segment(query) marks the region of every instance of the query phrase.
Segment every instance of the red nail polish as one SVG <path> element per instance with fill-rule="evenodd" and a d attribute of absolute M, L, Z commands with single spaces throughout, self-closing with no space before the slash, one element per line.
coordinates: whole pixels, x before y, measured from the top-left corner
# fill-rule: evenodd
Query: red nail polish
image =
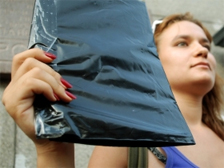
<path fill-rule="evenodd" d="M 76 99 L 76 96 L 71 93 L 67 91 L 65 91 L 68 96 L 73 99 Z"/>
<path fill-rule="evenodd" d="M 59 100 L 60 102 L 60 99 L 54 92 L 54 96 L 58 102 Z"/>
<path fill-rule="evenodd" d="M 52 59 L 56 59 L 56 56 L 50 53 L 44 51 L 44 54 L 48 57 Z"/>
<path fill-rule="evenodd" d="M 72 88 L 72 85 L 68 82 L 62 78 L 61 77 L 61 81 L 63 85 L 67 88 Z"/>

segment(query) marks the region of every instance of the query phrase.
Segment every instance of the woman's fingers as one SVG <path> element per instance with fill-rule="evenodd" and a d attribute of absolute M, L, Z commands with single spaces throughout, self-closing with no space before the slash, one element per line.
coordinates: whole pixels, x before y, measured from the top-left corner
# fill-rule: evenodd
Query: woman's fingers
<path fill-rule="evenodd" d="M 55 71 L 50 67 L 44 63 L 36 59 L 32 56 L 30 56 L 30 57 L 26 54 L 30 52 L 27 52 L 22 54 L 13 61 L 21 62 L 20 63 L 16 63 L 13 65 L 20 65 L 17 69 L 13 76 L 12 81 L 16 81 L 21 78 L 24 74 L 28 72 L 32 72 L 32 76 L 39 78 L 40 77 L 44 78 L 44 74 L 48 73 L 49 74 L 47 78 L 45 77 L 45 82 L 49 82 L 52 81 L 51 84 L 52 87 L 56 85 L 56 84 L 60 84 L 63 88 L 68 89 L 66 88 L 71 88 L 72 86 L 70 83 L 61 78 L 61 75 Z M 67 92 L 65 93 L 69 94 L 74 100 L 74 96 L 71 95 Z M 45 53 L 45 55 L 52 55 L 49 53 Z M 39 49 L 38 48 L 36 52 L 39 52 Z M 58 95 L 55 95 L 58 100 L 59 100 L 57 96 Z M 47 79 L 52 79 L 52 80 L 46 80 Z M 43 51 L 40 52 L 41 54 Z M 35 56 L 38 57 L 40 56 Z M 25 60 L 23 59 L 26 58 Z M 55 79 L 54 81 L 53 78 Z M 34 52 L 33 50 L 32 52 Z M 52 76 L 49 76 L 50 75 Z"/>
<path fill-rule="evenodd" d="M 60 80 L 60 75 L 54 71 L 52 69 L 52 73 L 54 74 L 49 73 L 45 70 L 44 70 L 40 67 L 35 67 L 31 69 L 17 80 L 16 81 L 17 85 L 20 85 L 17 87 L 25 87 L 28 89 L 27 92 L 33 92 L 34 96 L 36 94 L 42 94 L 48 99 L 51 101 L 61 100 L 67 102 L 71 101 L 73 98 L 67 92 L 65 87 Z M 39 80 L 39 81 L 44 82 L 42 83 L 49 86 L 50 88 L 42 87 L 41 85 L 37 86 L 35 84 L 35 80 Z M 47 91 L 46 89 L 51 90 L 53 91 L 51 92 Z"/>
<path fill-rule="evenodd" d="M 44 63 L 41 62 L 31 57 L 32 58 L 27 58 L 20 66 L 14 74 L 13 78 L 11 79 L 14 81 L 18 80 L 20 78 L 26 73 L 29 71 L 33 70 L 33 69 L 37 68 L 41 70 L 39 74 L 37 73 L 34 75 L 40 76 L 38 75 L 43 75 L 41 74 L 40 73 L 44 71 L 51 75 L 59 81 L 57 82 L 60 82 L 61 76 L 55 71 L 50 67 Z"/>
<path fill-rule="evenodd" d="M 61 75 L 53 70 L 53 69 L 44 63 L 49 62 L 50 62 L 56 57 L 50 53 L 47 53 L 39 49 L 32 49 L 27 51 L 26 51 L 15 56 L 13 60 L 13 72 L 11 83 L 13 84 L 14 82 L 18 84 L 19 82 L 17 81 L 23 81 L 31 80 L 28 78 L 35 78 L 43 81 L 49 84 L 54 92 L 54 95 L 57 100 L 67 101 L 71 101 L 71 99 L 75 99 L 76 97 L 63 89 L 71 88 L 72 86 L 68 82 L 61 78 Z M 45 95 L 48 99 L 53 100 L 48 97 L 50 95 Z M 21 85 L 22 88 L 25 85 Z M 35 93 L 38 94 L 42 94 L 40 93 Z"/>
<path fill-rule="evenodd" d="M 28 58 L 33 58 L 40 61 L 45 63 L 49 63 L 57 57 L 53 55 L 54 54 L 44 52 L 43 50 L 36 48 L 35 49 L 31 49 L 18 54 L 13 57 L 13 60 L 11 74 L 12 78 L 13 78 L 15 73 L 16 73 L 18 69 L 24 61 Z"/>

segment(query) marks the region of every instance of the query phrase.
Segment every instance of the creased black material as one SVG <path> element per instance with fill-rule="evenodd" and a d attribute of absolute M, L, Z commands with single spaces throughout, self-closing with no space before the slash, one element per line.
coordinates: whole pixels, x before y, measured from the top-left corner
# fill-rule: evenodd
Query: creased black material
<path fill-rule="evenodd" d="M 136 0 L 36 0 L 29 44 L 29 48 L 37 47 L 57 55 L 57 59 L 50 65 L 53 69 L 61 74 L 64 79 L 70 82 L 74 86 L 69 91 L 78 97 L 77 99 L 68 104 L 62 102 L 52 103 L 49 102 L 41 96 L 35 100 L 36 122 L 36 133 L 38 138 L 49 138 L 53 140 L 98 145 L 123 146 L 157 146 L 178 145 L 195 144 L 192 136 L 178 108 L 157 55 L 156 47 L 155 47 L 146 8 L 144 2 Z"/>

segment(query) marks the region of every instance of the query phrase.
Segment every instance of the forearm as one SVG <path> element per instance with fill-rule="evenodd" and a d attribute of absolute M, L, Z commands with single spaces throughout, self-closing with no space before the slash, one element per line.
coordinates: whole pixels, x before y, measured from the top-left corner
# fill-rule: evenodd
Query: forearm
<path fill-rule="evenodd" d="M 74 154 L 74 144 L 70 143 L 66 143 L 52 142 L 54 143 L 49 143 L 49 145 L 41 146 L 36 145 L 37 151 L 37 167 L 40 168 L 46 167 L 47 168 L 57 168 L 61 167 L 66 168 L 73 168 L 75 167 Z"/>

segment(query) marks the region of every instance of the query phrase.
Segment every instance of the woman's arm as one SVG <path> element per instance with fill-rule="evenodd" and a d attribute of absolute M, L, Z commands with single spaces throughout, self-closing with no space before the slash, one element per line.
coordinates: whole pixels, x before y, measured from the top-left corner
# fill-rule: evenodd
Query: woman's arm
<path fill-rule="evenodd" d="M 89 166 L 87 167 L 92 168 L 127 168 L 128 158 L 128 148 L 126 147 L 112 147 L 97 146 L 94 150 L 90 159 Z"/>
<path fill-rule="evenodd" d="M 37 167 L 40 168 L 46 167 L 59 168 L 65 167 L 67 168 L 71 168 L 75 167 L 74 158 L 74 145 L 71 143 L 52 142 L 50 142 L 43 145 L 36 145 L 37 153 Z"/>

